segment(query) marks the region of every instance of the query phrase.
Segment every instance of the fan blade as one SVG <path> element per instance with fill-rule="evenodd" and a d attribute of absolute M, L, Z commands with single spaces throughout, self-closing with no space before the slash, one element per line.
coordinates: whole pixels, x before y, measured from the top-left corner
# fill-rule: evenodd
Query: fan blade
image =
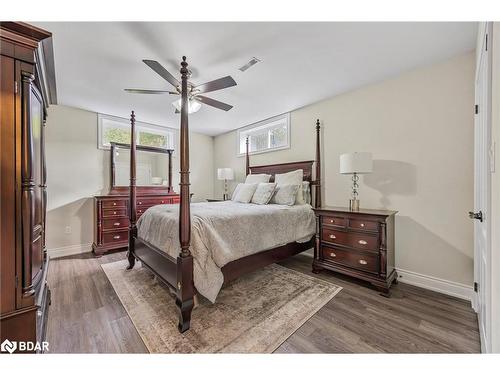
<path fill-rule="evenodd" d="M 229 110 L 234 107 L 230 105 L 216 100 L 208 97 L 198 95 L 193 98 L 203 103 L 214 107 L 225 111 L 229 111 Z"/>
<path fill-rule="evenodd" d="M 167 81 L 175 87 L 176 87 L 180 86 L 180 82 L 170 73 L 159 63 L 157 61 L 151 60 L 141 60 L 158 74 Z"/>
<path fill-rule="evenodd" d="M 237 84 L 231 76 L 227 76 L 219 79 L 202 84 L 193 88 L 193 90 L 197 93 L 203 93 L 210 92 L 230 87 L 237 85 Z"/>
<path fill-rule="evenodd" d="M 124 89 L 124 91 L 131 93 L 150 94 L 163 94 L 167 93 L 169 94 L 178 95 L 178 92 L 169 91 L 163 90 L 158 90 L 140 89 Z"/>

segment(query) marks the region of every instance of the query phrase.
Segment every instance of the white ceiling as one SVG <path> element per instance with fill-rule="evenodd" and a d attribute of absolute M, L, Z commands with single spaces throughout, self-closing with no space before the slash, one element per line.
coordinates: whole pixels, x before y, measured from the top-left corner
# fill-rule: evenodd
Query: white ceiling
<path fill-rule="evenodd" d="M 237 82 L 237 86 L 206 95 L 234 106 L 228 113 L 205 105 L 200 111 L 190 116 L 190 129 L 209 135 L 216 135 L 279 114 L 289 111 L 364 85 L 380 81 L 417 67 L 426 65 L 472 50 L 475 45 L 477 23 L 471 23 L 223 23 L 156 23 L 152 22 L 64 23 L 36 23 L 53 33 L 58 99 L 59 104 L 128 118 L 131 109 L 135 110 L 138 120 L 171 127 L 179 127 L 179 115 L 175 115 L 171 103 L 175 98 L 168 95 L 142 95 L 125 93 L 123 88 L 172 89 L 170 85 L 143 63 L 142 59 L 156 59 L 177 77 L 181 56 L 186 55 L 193 73 L 191 82 L 199 84 L 230 74 Z M 237 69 L 254 56 L 264 61 L 243 73 Z"/>

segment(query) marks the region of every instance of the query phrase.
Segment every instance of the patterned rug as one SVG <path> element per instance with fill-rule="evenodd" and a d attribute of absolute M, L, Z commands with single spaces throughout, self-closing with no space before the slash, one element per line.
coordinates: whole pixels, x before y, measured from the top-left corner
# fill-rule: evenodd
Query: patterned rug
<path fill-rule="evenodd" d="M 235 280 L 221 291 L 214 305 L 207 300 L 201 297 L 193 311 L 190 329 L 182 335 L 177 329 L 177 314 L 174 297 L 170 295 L 169 291 L 156 280 L 149 271 L 138 264 L 131 272 L 126 270 L 127 260 L 101 265 L 104 271 L 149 351 L 153 353 L 271 353 L 277 348 L 316 312 L 336 295 L 342 288 L 333 284 L 293 270 L 274 264 Z"/>

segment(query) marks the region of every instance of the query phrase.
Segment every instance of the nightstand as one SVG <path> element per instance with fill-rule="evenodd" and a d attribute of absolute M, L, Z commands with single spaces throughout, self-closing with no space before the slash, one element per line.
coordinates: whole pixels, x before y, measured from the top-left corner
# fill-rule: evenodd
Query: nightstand
<path fill-rule="evenodd" d="M 339 207 L 322 207 L 314 209 L 316 217 L 316 236 L 313 265 L 313 272 L 317 273 L 324 269 L 337 272 L 370 282 L 374 286 L 385 296 L 389 296 L 390 288 L 393 282 L 397 283 L 397 274 L 395 268 L 395 228 L 394 224 L 396 211 L 361 209 L 357 211 L 351 211 L 347 208 Z"/>

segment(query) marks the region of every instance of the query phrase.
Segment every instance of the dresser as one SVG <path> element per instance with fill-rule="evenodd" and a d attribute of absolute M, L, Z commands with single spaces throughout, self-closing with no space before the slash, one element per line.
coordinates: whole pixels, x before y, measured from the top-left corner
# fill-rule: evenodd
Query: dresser
<path fill-rule="evenodd" d="M 0 82 L 1 88 L 0 104 L 1 127 L 0 132 L 1 166 L 0 243 L 0 298 L 0 343 L 10 339 L 12 348 L 20 341 L 27 342 L 25 349 L 17 344 L 17 352 L 44 352 L 44 345 L 46 321 L 50 302 L 50 292 L 47 282 L 48 261 L 45 242 L 47 197 L 46 182 L 45 147 L 44 143 L 47 107 L 56 100 L 51 33 L 27 24 L 14 22 L 0 22 L 0 43 L 1 60 Z"/>
<path fill-rule="evenodd" d="M 124 249 L 128 248 L 129 206 L 129 195 L 111 195 L 95 196 L 94 201 L 94 242 L 92 247 L 95 255 L 99 256 L 111 250 Z M 165 204 L 176 204 L 180 202 L 180 197 L 177 193 L 158 194 L 150 193 L 148 194 L 137 194 L 136 199 L 136 214 L 137 220 L 149 208 L 156 205 Z"/>
<path fill-rule="evenodd" d="M 395 268 L 395 216 L 397 211 L 362 209 L 358 211 L 351 211 L 347 208 L 339 207 L 323 207 L 314 209 L 316 217 L 316 238 L 313 265 L 313 272 L 317 273 L 324 269 L 337 272 L 370 282 L 374 286 L 385 296 L 389 296 L 390 288 L 393 282 L 397 282 L 397 274 Z"/>

